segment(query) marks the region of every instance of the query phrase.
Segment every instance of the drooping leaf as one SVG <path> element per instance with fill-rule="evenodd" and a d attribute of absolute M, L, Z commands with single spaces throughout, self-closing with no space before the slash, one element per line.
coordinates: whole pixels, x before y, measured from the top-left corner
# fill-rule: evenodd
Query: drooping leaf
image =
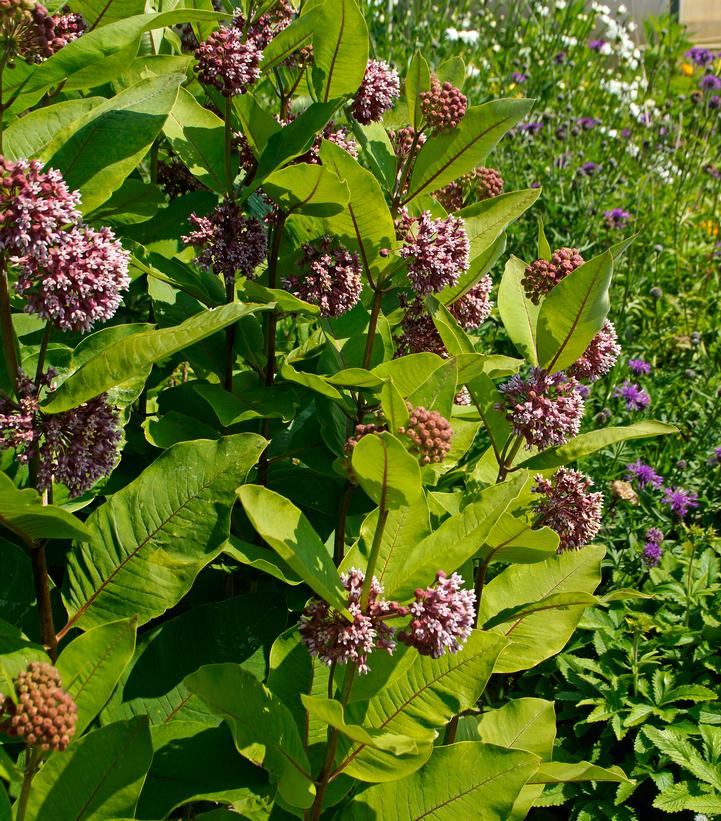
<path fill-rule="evenodd" d="M 525 273 L 525 263 L 513 255 L 506 264 L 498 292 L 498 307 L 505 329 L 515 346 L 531 365 L 536 366 L 538 362 L 536 331 L 540 306 L 534 304 L 526 295 L 521 281 Z"/>
<path fill-rule="evenodd" d="M 422 494 L 421 473 L 418 459 L 409 453 L 397 438 L 387 431 L 381 433 L 363 436 L 353 449 L 351 461 L 354 475 L 358 483 L 373 501 L 385 509 L 392 509 L 414 504 Z"/>
<path fill-rule="evenodd" d="M 498 709 L 485 712 L 478 722 L 478 736 L 481 741 L 503 747 L 525 750 L 538 756 L 544 761 L 549 762 L 552 758 L 556 729 L 555 711 L 553 702 L 538 698 L 525 697 L 511 700 Z"/>
<path fill-rule="evenodd" d="M 630 783 L 628 778 L 622 770 L 616 766 L 606 768 L 583 761 L 573 763 L 546 761 L 540 765 L 536 773 L 530 777 L 528 784 L 548 784 L 590 781 L 603 782 Z"/>
<path fill-rule="evenodd" d="M 313 802 L 315 787 L 309 774 L 310 764 L 291 713 L 275 695 L 249 673 L 235 664 L 217 664 L 203 667 L 185 679 L 186 686 L 227 722 L 239 753 L 268 771 L 273 782 L 277 782 L 279 791 L 284 800 L 297 807 L 309 807 Z"/>
<path fill-rule="evenodd" d="M 90 516 L 87 523 L 91 538 L 75 545 L 70 554 L 64 588 L 64 599 L 71 618 L 62 633 L 75 626 L 85 629 L 136 614 L 140 625 L 162 614 L 186 593 L 198 572 L 219 553 L 228 536 L 231 507 L 236 487 L 243 482 L 265 446 L 267 441 L 255 434 L 245 433 L 224 437 L 216 441 L 202 440 L 180 443 L 167 450 L 136 479 L 115 494 Z"/>
<path fill-rule="evenodd" d="M 231 534 L 229 540 L 223 547 L 223 553 L 241 563 L 266 573 L 289 585 L 299 585 L 303 580 L 283 562 L 277 554 L 266 547 L 243 541 Z"/>
<path fill-rule="evenodd" d="M 297 213 L 321 217 L 340 213 L 349 201 L 349 194 L 347 185 L 339 180 L 335 174 L 320 165 L 301 163 L 272 172 L 263 182 L 263 191 L 287 213 Z"/>

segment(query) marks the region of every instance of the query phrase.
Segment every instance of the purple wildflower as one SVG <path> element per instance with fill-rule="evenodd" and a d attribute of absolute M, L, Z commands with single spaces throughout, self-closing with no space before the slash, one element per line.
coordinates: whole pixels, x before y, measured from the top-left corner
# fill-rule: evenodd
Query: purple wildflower
<path fill-rule="evenodd" d="M 237 205 L 232 200 L 225 200 L 208 215 L 203 218 L 191 213 L 190 220 L 196 229 L 182 239 L 186 245 L 195 245 L 203 250 L 193 259 L 194 263 L 205 270 L 212 270 L 217 274 L 222 275 L 228 284 L 234 283 L 236 272 L 250 278 L 258 265 L 265 259 L 267 248 L 266 230 L 258 220 L 244 216 Z"/>
<path fill-rule="evenodd" d="M 419 217 L 411 217 L 403 208 L 398 223 L 398 234 L 405 244 L 400 250 L 400 256 L 410 260 L 408 267 L 408 277 L 417 293 L 423 295 L 441 291 L 446 286 L 455 284 L 462 273 L 468 269 L 470 246 L 462 219 L 451 215 L 445 218 L 434 219 L 429 211 L 423 211 Z"/>
<path fill-rule="evenodd" d="M 525 438 L 527 450 L 534 446 L 542 450 L 552 445 L 560 445 L 577 435 L 584 410 L 584 401 L 578 389 L 580 383 L 563 373 L 548 374 L 541 369 L 533 368 L 526 379 L 516 374 L 498 388 L 505 400 L 496 407 L 504 412 L 516 435 Z"/>
<path fill-rule="evenodd" d="M 698 508 L 698 494 L 692 491 L 688 491 L 682 488 L 674 487 L 665 487 L 662 502 L 670 508 L 671 512 L 680 518 L 684 518 L 691 508 Z"/>
<path fill-rule="evenodd" d="M 708 105 L 709 109 L 714 110 L 719 110 L 721 107 L 721 96 L 717 95 L 712 95 L 708 100 Z"/>
<path fill-rule="evenodd" d="M 714 452 L 709 458 L 707 463 L 711 466 L 715 466 L 721 464 L 721 446 L 714 448 Z"/>
<path fill-rule="evenodd" d="M 648 375 L 651 371 L 651 365 L 647 361 L 640 359 L 632 359 L 628 361 L 628 367 L 631 372 L 636 375 Z"/>
<path fill-rule="evenodd" d="M 535 476 L 536 485 L 533 492 L 544 494 L 544 498 L 536 505 L 537 518 L 534 526 L 547 526 L 556 531 L 560 538 L 558 552 L 574 549 L 579 549 L 590 542 L 600 530 L 603 495 L 599 492 L 588 493 L 588 489 L 594 484 L 589 477 L 578 471 L 560 467 L 554 476 L 549 480 L 540 475 Z"/>
<path fill-rule="evenodd" d="M 595 175 L 600 168 L 600 166 L 594 162 L 590 161 L 587 161 L 580 166 L 578 170 L 579 175 L 584 176 L 590 177 Z"/>
<path fill-rule="evenodd" d="M 335 317 L 343 315 L 352 309 L 359 301 L 362 289 L 361 270 L 357 254 L 334 242 L 333 237 L 325 236 L 314 243 L 307 243 L 302 246 L 302 255 L 297 264 L 303 273 L 287 277 L 283 283 L 284 287 L 301 299 L 319 306 L 321 315 Z"/>
<path fill-rule="evenodd" d="M 544 128 L 544 121 L 532 121 L 534 122 L 522 123 L 518 125 L 518 131 L 525 132 L 533 134 L 536 133 Z"/>
<path fill-rule="evenodd" d="M 511 74 L 511 78 L 514 83 L 519 84 L 524 84 L 527 80 L 527 76 L 520 72 L 515 71 Z"/>
<path fill-rule="evenodd" d="M 201 82 L 213 86 L 225 97 L 229 97 L 245 93 L 250 85 L 260 77 L 260 64 L 263 54 L 252 38 L 244 41 L 242 31 L 235 27 L 222 27 L 210 35 L 195 51 L 195 56 L 198 61 L 195 69 Z"/>
<path fill-rule="evenodd" d="M 585 116 L 577 119 L 576 121 L 578 126 L 579 126 L 584 130 L 591 130 L 600 124 L 601 121 L 599 119 L 592 117 Z"/>
<path fill-rule="evenodd" d="M 410 607 L 412 619 L 408 626 L 398 634 L 398 639 L 417 649 L 419 653 L 436 659 L 447 653 L 457 653 L 471 634 L 475 618 L 475 594 L 473 590 L 462 589 L 463 579 L 456 572 L 449 577 L 442 571 L 437 571 L 435 586 L 415 590 L 415 601 Z"/>
<path fill-rule="evenodd" d="M 713 52 L 706 48 L 698 46 L 694 46 L 686 52 L 684 56 L 689 59 L 695 64 L 702 67 L 707 66 L 713 62 L 714 58 Z"/>
<path fill-rule="evenodd" d="M 566 52 L 560 51 L 555 54 L 553 60 L 554 64 L 560 65 L 566 62 L 567 56 Z"/>
<path fill-rule="evenodd" d="M 626 479 L 630 481 L 634 480 L 637 484 L 639 488 L 652 487 L 656 489 L 660 489 L 663 483 L 663 478 L 650 466 L 638 459 L 637 461 L 626 465 Z"/>
<path fill-rule="evenodd" d="M 32 253 L 16 260 L 21 270 L 15 290 L 27 300 L 25 311 L 36 314 L 63 330 L 87 332 L 98 322 L 106 321 L 112 318 L 121 302 L 121 292 L 131 284 L 128 274 L 129 255 L 108 227 L 96 229 L 85 226 L 74 226 L 63 234 L 58 244 L 48 249 L 41 260 Z"/>
<path fill-rule="evenodd" d="M 648 393 L 638 385 L 625 380 L 621 386 L 615 386 L 613 393 L 614 397 L 621 398 L 625 401 L 627 410 L 632 411 L 637 411 L 642 410 L 648 406 L 650 402 L 650 397 Z"/>
<path fill-rule="evenodd" d="M 650 568 L 658 565 L 662 555 L 662 548 L 660 543 L 653 541 L 646 541 L 642 555 L 642 559 L 645 565 Z"/>
<path fill-rule="evenodd" d="M 301 638 L 311 654 L 329 666 L 334 663 L 342 664 L 351 663 L 356 664 L 359 674 L 368 673 L 367 656 L 376 648 L 385 649 L 390 655 L 395 650 L 394 631 L 385 624 L 385 619 L 407 614 L 408 609 L 382 599 L 383 588 L 374 576 L 372 581 L 367 612 L 361 610 L 360 601 L 365 573 L 354 567 L 348 572 L 341 575 L 341 580 L 348 593 L 348 609 L 353 619 L 351 623 L 341 614 L 336 612 L 324 601 L 315 599 L 305 607 L 298 625 Z"/>
<path fill-rule="evenodd" d="M 608 229 L 618 229 L 624 226 L 627 221 L 631 218 L 631 214 L 623 209 L 618 207 L 605 211 L 603 215 L 604 216 L 605 224 Z"/>
<path fill-rule="evenodd" d="M 610 320 L 606 320 L 601 330 L 595 335 L 582 355 L 567 371 L 569 375 L 580 380 L 595 381 L 610 371 L 622 350 L 618 343 L 615 328 Z"/>
<path fill-rule="evenodd" d="M 699 85 L 702 90 L 711 90 L 716 91 L 721 89 L 721 78 L 712 74 L 705 74 L 699 82 Z"/>
<path fill-rule="evenodd" d="M 353 100 L 352 108 L 355 119 L 362 124 L 367 124 L 381 120 L 384 113 L 392 108 L 400 93 L 400 82 L 398 73 L 385 62 L 377 60 L 370 60 L 367 65 L 364 78 Z"/>
<path fill-rule="evenodd" d="M 600 53 L 606 44 L 605 40 L 601 38 L 589 40 L 588 45 L 589 49 Z"/>

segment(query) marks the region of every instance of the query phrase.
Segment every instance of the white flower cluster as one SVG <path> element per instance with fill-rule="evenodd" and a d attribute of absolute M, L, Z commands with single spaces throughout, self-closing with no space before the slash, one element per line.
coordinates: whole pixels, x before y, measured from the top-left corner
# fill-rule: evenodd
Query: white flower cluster
<path fill-rule="evenodd" d="M 446 39 L 452 42 L 460 41 L 466 44 L 470 44 L 472 45 L 478 42 L 480 36 L 480 32 L 476 30 L 457 29 L 453 27 L 450 27 L 445 30 Z"/>
<path fill-rule="evenodd" d="M 591 9 L 597 16 L 597 21 L 603 28 L 602 37 L 607 41 L 601 49 L 601 54 L 609 54 L 614 53 L 634 71 L 639 67 L 641 59 L 641 52 L 630 35 L 636 28 L 636 24 L 632 21 L 622 21 L 612 14 L 608 6 L 593 2 Z M 618 15 L 622 17 L 627 13 L 626 7 L 622 5 L 618 7 Z"/>

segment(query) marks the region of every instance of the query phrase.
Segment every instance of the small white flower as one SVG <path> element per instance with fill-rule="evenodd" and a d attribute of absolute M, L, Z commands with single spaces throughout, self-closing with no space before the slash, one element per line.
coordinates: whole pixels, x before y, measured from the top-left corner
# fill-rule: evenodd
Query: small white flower
<path fill-rule="evenodd" d="M 617 10 L 620 15 L 623 15 L 627 13 L 627 8 L 625 5 L 621 4 L 622 5 L 619 5 Z"/>
<path fill-rule="evenodd" d="M 460 32 L 456 29 L 452 27 L 448 27 L 450 28 L 446 28 L 445 33 L 446 38 L 451 42 L 457 42 L 460 36 Z"/>

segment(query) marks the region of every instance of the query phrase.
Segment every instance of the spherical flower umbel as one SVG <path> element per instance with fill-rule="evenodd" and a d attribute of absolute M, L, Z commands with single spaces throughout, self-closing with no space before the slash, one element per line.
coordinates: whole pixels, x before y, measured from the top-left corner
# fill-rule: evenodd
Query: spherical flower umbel
<path fill-rule="evenodd" d="M 65 229 L 80 222 L 81 215 L 78 209 L 80 195 L 78 191 L 70 191 L 60 172 L 54 169 L 43 171 L 43 164 L 36 160 L 15 162 L 0 156 L 0 249 L 12 257 L 29 254 L 42 259 L 47 253 L 49 248 L 62 240 Z"/>
<path fill-rule="evenodd" d="M 554 251 L 550 261 L 538 259 L 525 268 L 524 277 L 521 281 L 527 296 L 535 304 L 539 304 L 542 297 L 546 295 L 564 278 L 570 273 L 585 262 L 576 248 L 563 247 Z"/>
<path fill-rule="evenodd" d="M 401 256 L 409 260 L 408 269 L 408 277 L 416 292 L 421 296 L 440 291 L 447 286 L 455 284 L 462 273 L 468 269 L 469 265 L 470 244 L 461 218 L 450 215 L 445 218 L 434 219 L 429 211 L 423 211 L 419 217 L 411 217 L 404 208 L 400 215 L 397 227 L 399 236 L 404 243 L 399 252 Z"/>
<path fill-rule="evenodd" d="M 409 451 L 418 456 L 422 465 L 438 462 L 442 462 L 450 450 L 453 434 L 453 430 L 449 422 L 436 411 L 429 411 L 422 407 L 413 408 L 409 405 L 410 416 L 404 425 L 398 428 L 399 435 L 406 437 L 410 444 Z"/>
<path fill-rule="evenodd" d="M 560 539 L 558 552 L 580 548 L 589 543 L 596 535 L 600 528 L 603 497 L 599 492 L 587 492 L 594 482 L 589 477 L 576 470 L 560 467 L 552 479 L 547 479 L 540 475 L 535 476 L 536 485 L 532 490 L 545 496 L 536 505 L 537 516 L 533 527 L 548 526 L 558 534 Z"/>
<path fill-rule="evenodd" d="M 492 287 L 492 280 L 490 275 L 485 275 L 471 289 L 456 300 L 449 306 L 449 310 L 458 322 L 460 326 L 466 330 L 472 330 L 477 328 L 488 318 L 494 304 L 490 299 L 490 294 Z"/>
<path fill-rule="evenodd" d="M 13 684 L 18 703 L 8 696 L 0 704 L 0 731 L 23 740 L 29 745 L 44 751 L 64 751 L 74 736 L 77 713 L 77 707 L 73 699 L 63 688 L 60 676 L 56 668 L 45 662 L 31 662 L 25 670 L 19 673 Z"/>
<path fill-rule="evenodd" d="M 448 353 L 422 298 L 418 297 L 409 302 L 402 294 L 400 300 L 401 306 L 406 309 L 401 323 L 402 333 L 398 340 L 397 355 L 401 356 L 410 353 L 432 352 L 443 358 L 448 358 Z"/>
<path fill-rule="evenodd" d="M 504 180 L 500 173 L 495 169 L 487 167 L 477 167 L 473 173 L 476 181 L 476 191 L 478 199 L 482 200 L 498 196 L 503 192 L 504 186 Z"/>
<path fill-rule="evenodd" d="M 449 213 L 461 209 L 465 199 L 465 194 L 463 185 L 461 181 L 457 180 L 449 183 L 443 188 L 433 193 L 435 198 L 445 209 Z"/>
<path fill-rule="evenodd" d="M 516 374 L 498 388 L 505 400 L 496 407 L 504 412 L 515 435 L 524 437 L 527 450 L 534 446 L 540 449 L 562 444 L 578 434 L 584 410 L 584 403 L 577 380 L 562 373 L 548 374 L 541 369 L 533 368 L 526 378 Z"/>
<path fill-rule="evenodd" d="M 182 239 L 185 244 L 202 248 L 201 252 L 194 258 L 194 263 L 205 270 L 211 270 L 223 276 L 227 284 L 233 283 L 237 274 L 251 278 L 256 268 L 265 258 L 267 250 L 267 240 L 265 228 L 258 220 L 245 216 L 232 200 L 224 200 L 209 216 L 199 217 L 192 213 L 189 220 L 197 228 Z"/>
<path fill-rule="evenodd" d="M 43 258 L 38 258 L 32 251 L 17 260 L 20 270 L 16 291 L 26 299 L 26 312 L 37 314 L 63 331 L 89 332 L 97 322 L 105 322 L 113 317 L 121 302 L 121 292 L 131 284 L 128 274 L 129 254 L 115 237 L 111 229 L 104 227 L 96 229 L 80 224 L 65 232 L 57 244 L 49 248 Z"/>
<path fill-rule="evenodd" d="M 234 27 L 222 27 L 210 35 L 195 51 L 195 56 L 198 62 L 194 69 L 198 74 L 199 81 L 215 87 L 225 98 L 245 93 L 250 85 L 260 77 L 260 64 L 263 54 L 254 41 L 250 38 L 244 42 L 242 32 Z"/>
<path fill-rule="evenodd" d="M 302 248 L 302 255 L 297 264 L 303 273 L 286 278 L 283 283 L 285 288 L 307 302 L 318 305 L 322 316 L 340 316 L 351 310 L 359 301 L 362 289 L 361 269 L 357 254 L 334 242 L 333 237 L 325 236 L 314 243 L 305 243 Z"/>
<path fill-rule="evenodd" d="M 355 425 L 353 434 L 347 439 L 344 445 L 344 452 L 349 455 L 364 436 L 368 435 L 377 434 L 387 430 L 387 426 L 373 423 L 360 423 Z"/>
<path fill-rule="evenodd" d="M 84 17 L 77 12 L 54 16 L 53 19 L 55 34 L 55 43 L 62 43 L 61 47 L 79 38 L 87 30 L 87 23 Z"/>
<path fill-rule="evenodd" d="M 353 619 L 352 623 L 322 600 L 314 599 L 304 609 L 298 625 L 301 639 L 312 656 L 316 656 L 326 665 L 354 663 L 359 673 L 364 674 L 368 672 L 367 656 L 375 649 L 384 649 L 391 655 L 395 649 L 394 632 L 384 620 L 407 614 L 408 609 L 382 599 L 383 589 L 376 578 L 372 579 L 368 604 L 365 612 L 361 611 L 360 600 L 365 574 L 355 567 L 341 575 L 341 581 L 348 592 L 348 609 Z"/>
<path fill-rule="evenodd" d="M 621 352 L 621 348 L 618 343 L 615 328 L 610 321 L 606 320 L 602 328 L 591 341 L 585 351 L 577 361 L 567 369 L 569 375 L 579 380 L 594 382 L 611 370 Z"/>
<path fill-rule="evenodd" d="M 384 61 L 372 59 L 368 62 L 363 80 L 353 99 L 352 109 L 355 119 L 362 124 L 367 124 L 381 120 L 384 113 L 392 108 L 400 93 L 400 80 L 397 72 Z"/>
<path fill-rule="evenodd" d="M 414 143 L 420 148 L 426 141 L 426 135 L 421 132 L 416 132 L 411 126 L 389 132 L 389 138 L 396 154 L 399 159 L 407 159 Z"/>
<path fill-rule="evenodd" d="M 434 75 L 431 79 L 431 90 L 420 93 L 421 111 L 427 127 L 440 131 L 457 127 L 466 112 L 467 106 L 467 97 L 449 82 L 442 83 Z"/>
<path fill-rule="evenodd" d="M 397 638 L 404 643 L 415 648 L 419 653 L 436 659 L 447 653 L 458 653 L 471 634 L 475 619 L 475 607 L 476 599 L 474 591 L 463 588 L 464 580 L 455 572 L 449 577 L 442 571 L 437 571 L 435 586 L 415 590 L 415 601 L 410 607 L 412 619 L 408 626 L 398 634 Z"/>
<path fill-rule="evenodd" d="M 13 66 L 14 57 L 18 56 L 29 63 L 38 63 L 50 57 L 75 37 L 67 37 L 66 28 L 60 18 L 51 16 L 44 6 L 31 0 L 4 0 L 0 5 L 0 38 L 8 65 Z"/>

